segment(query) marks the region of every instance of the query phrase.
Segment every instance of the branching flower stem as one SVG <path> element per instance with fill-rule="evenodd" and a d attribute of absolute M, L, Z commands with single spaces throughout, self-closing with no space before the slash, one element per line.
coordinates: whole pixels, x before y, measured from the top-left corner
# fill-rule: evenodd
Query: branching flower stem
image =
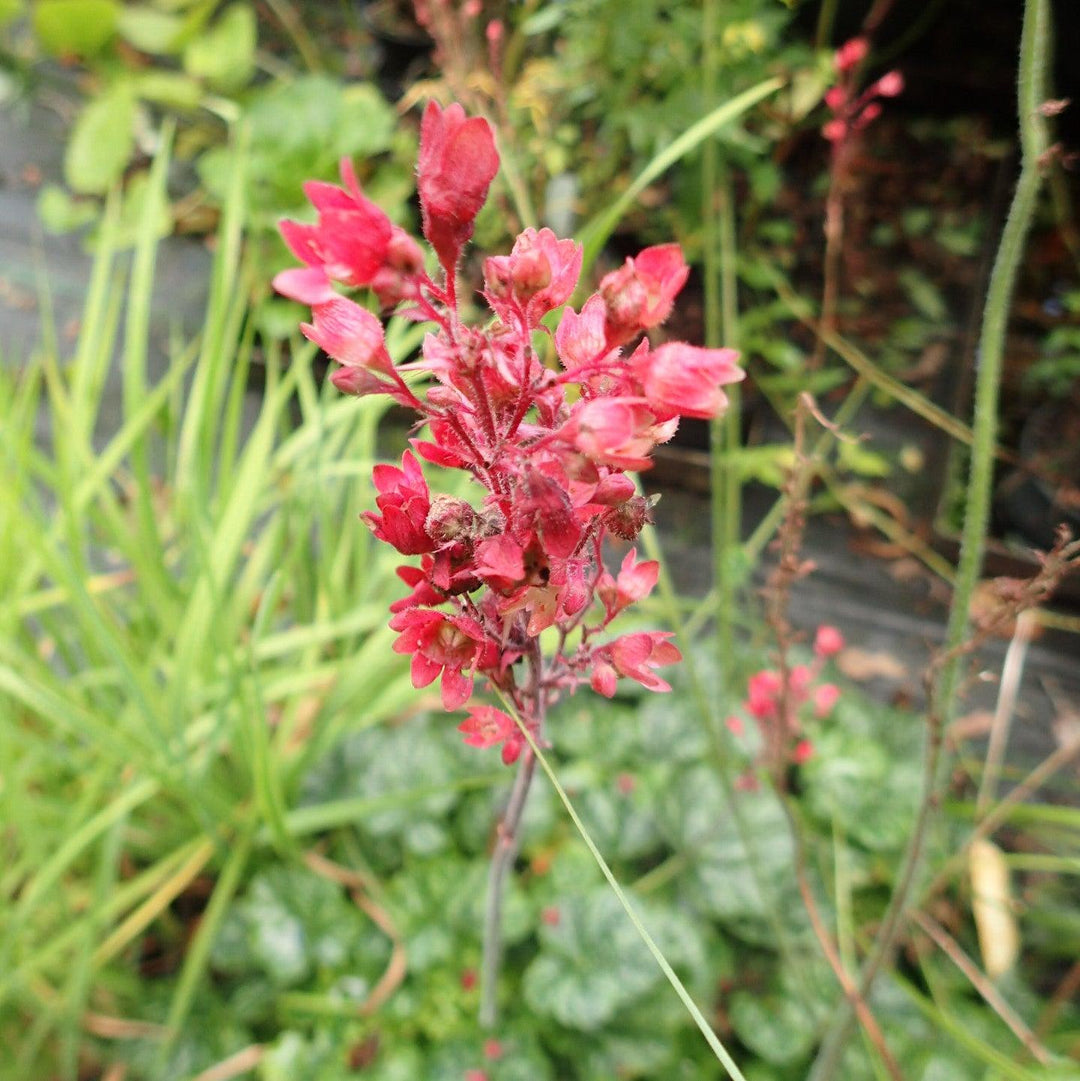
<path fill-rule="evenodd" d="M 535 773 L 536 757 L 531 745 L 523 754 L 506 808 L 497 826 L 495 845 L 490 864 L 485 907 L 480 984 L 481 988 L 480 1023 L 486 1029 L 494 1029 L 497 1019 L 497 984 L 502 952 L 502 914 L 506 877 L 516 858 L 520 845 L 520 824 Z M 529 715 L 538 722 L 537 730 L 541 731 L 546 698 L 543 682 L 539 643 L 535 642 L 529 655 L 530 679 L 527 693 L 532 705 Z M 510 714 L 516 718 L 520 711 L 514 708 Z"/>

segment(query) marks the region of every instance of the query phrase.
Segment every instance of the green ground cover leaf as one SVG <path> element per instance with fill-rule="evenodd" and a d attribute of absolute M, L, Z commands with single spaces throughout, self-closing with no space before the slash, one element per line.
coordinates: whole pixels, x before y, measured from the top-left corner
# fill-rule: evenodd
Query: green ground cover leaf
<path fill-rule="evenodd" d="M 33 26 L 41 45 L 49 54 L 59 57 L 89 57 L 101 51 L 114 36 L 122 6 L 114 0 L 35 0 L 32 10 Z"/>

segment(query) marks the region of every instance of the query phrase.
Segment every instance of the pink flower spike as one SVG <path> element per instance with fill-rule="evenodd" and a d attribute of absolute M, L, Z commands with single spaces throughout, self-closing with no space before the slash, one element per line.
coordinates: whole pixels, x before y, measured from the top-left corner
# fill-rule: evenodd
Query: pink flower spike
<path fill-rule="evenodd" d="M 432 100 L 423 115 L 417 174 L 424 234 L 435 250 L 449 279 L 454 273 L 462 248 L 472 235 L 475 217 L 486 200 L 489 187 L 498 170 L 499 161 L 490 127 L 482 117 L 467 118 L 461 106 L 455 103 L 443 110 Z"/>
<path fill-rule="evenodd" d="M 815 637 L 814 651 L 817 656 L 823 658 L 831 657 L 841 651 L 845 644 L 843 636 L 838 629 L 830 625 L 822 625 L 818 627 Z"/>
<path fill-rule="evenodd" d="M 827 717 L 833 710 L 840 697 L 840 688 L 834 684 L 829 683 L 819 685 L 814 690 L 813 695 L 814 713 L 820 719 Z"/>
<path fill-rule="evenodd" d="M 719 415 L 727 408 L 727 398 L 720 386 L 742 381 L 746 374 L 737 364 L 739 355 L 735 350 L 698 348 L 681 342 L 664 344 L 652 352 L 638 351 L 631 360 L 635 374 L 642 384 L 643 395 L 658 419 L 665 420 L 678 416 L 711 419 Z"/>
<path fill-rule="evenodd" d="M 810 741 L 803 739 L 796 744 L 792 757 L 795 764 L 803 764 L 813 757 L 814 749 Z"/>

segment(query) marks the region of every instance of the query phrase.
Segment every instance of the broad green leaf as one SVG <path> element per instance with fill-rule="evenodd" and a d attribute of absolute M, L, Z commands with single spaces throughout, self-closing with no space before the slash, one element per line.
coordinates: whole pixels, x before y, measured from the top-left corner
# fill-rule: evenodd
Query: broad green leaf
<path fill-rule="evenodd" d="M 743 932 L 750 923 L 763 919 L 766 900 L 761 895 L 762 888 L 773 894 L 768 903 L 775 903 L 777 896 L 792 887 L 793 849 L 787 822 L 775 796 L 767 791 L 737 792 L 749 841 L 755 852 L 757 868 L 763 880 L 759 885 L 752 860 L 735 820 L 729 813 L 720 783 L 713 770 L 699 765 L 678 778 L 660 804 L 660 824 L 676 847 L 690 858 L 691 866 L 685 879 L 696 904 L 722 920 L 734 921 Z"/>
<path fill-rule="evenodd" d="M 25 4 L 24 0 L 0 0 L 0 28 L 21 15 L 25 8 Z"/>
<path fill-rule="evenodd" d="M 211 950 L 211 964 L 221 972 L 241 977 L 262 973 L 280 988 L 301 985 L 322 970 L 330 977 L 351 975 L 363 977 L 365 984 L 377 976 L 390 951 L 384 935 L 373 932 L 372 925 L 349 900 L 342 888 L 302 867 L 275 865 L 255 877 L 242 898 L 233 904 L 223 922 Z"/>
<path fill-rule="evenodd" d="M 197 108 L 203 96 L 202 87 L 196 79 L 183 73 L 163 70 L 149 70 L 135 74 L 132 80 L 132 90 L 138 98 L 171 108 L 187 110 Z"/>
<path fill-rule="evenodd" d="M 806 804 L 811 813 L 824 824 L 836 819 L 845 833 L 860 846 L 876 853 L 901 849 L 910 828 L 921 789 L 921 768 L 918 760 L 917 717 L 863 703 L 852 696 L 842 701 L 831 719 L 814 739 L 815 753 L 803 768 Z"/>
<path fill-rule="evenodd" d="M 89 194 L 104 194 L 122 175 L 131 157 L 134 145 L 135 100 L 126 87 L 121 86 L 113 89 L 87 104 L 77 119 L 66 149 L 64 164 L 65 180 L 74 191 Z"/>
<path fill-rule="evenodd" d="M 143 52 L 155 55 L 167 55 L 179 49 L 179 40 L 185 23 L 181 17 L 147 5 L 129 5 L 124 7 L 120 13 L 117 27 L 120 34 L 130 45 Z"/>
<path fill-rule="evenodd" d="M 114 36 L 121 6 L 113 0 L 37 0 L 33 9 L 33 28 L 43 49 L 53 56 L 71 56 L 88 57 L 100 52 Z"/>
<path fill-rule="evenodd" d="M 577 1030 L 592 1031 L 608 1023 L 622 1009 L 662 983 L 664 977 L 646 951 L 616 896 L 601 886 L 589 894 L 568 897 L 557 906 L 557 919 L 541 927 L 541 953 L 526 970 L 523 986 L 526 1000 L 531 1008 Z M 646 911 L 643 918 L 671 965 L 700 970 L 705 958 L 704 945 L 692 923 L 683 919 L 672 909 Z"/>
<path fill-rule="evenodd" d="M 59 234 L 70 232 L 88 225 L 98 217 L 99 206 L 95 201 L 74 199 L 67 191 L 57 185 L 50 184 L 44 186 L 38 196 L 36 207 L 38 216 L 44 228 L 49 232 Z"/>
<path fill-rule="evenodd" d="M 763 995 L 759 993 L 739 992 L 732 999 L 729 1015 L 735 1032 L 743 1043 L 768 1063 L 779 1066 L 787 1066 L 806 1058 L 813 1046 L 816 1035 L 816 1026 L 801 1004 L 789 997 L 777 994 Z"/>
<path fill-rule="evenodd" d="M 335 127 L 335 143 L 338 154 L 355 156 L 362 159 L 386 151 L 390 146 L 398 121 L 395 111 L 372 83 L 355 83 L 340 90 L 340 111 L 338 123 Z"/>
<path fill-rule="evenodd" d="M 238 3 L 228 7 L 210 28 L 188 43 L 184 51 L 183 62 L 185 71 L 196 78 L 205 79 L 212 87 L 226 92 L 238 90 L 249 83 L 255 71 L 255 52 L 257 41 L 257 25 L 253 9 L 246 4 Z"/>

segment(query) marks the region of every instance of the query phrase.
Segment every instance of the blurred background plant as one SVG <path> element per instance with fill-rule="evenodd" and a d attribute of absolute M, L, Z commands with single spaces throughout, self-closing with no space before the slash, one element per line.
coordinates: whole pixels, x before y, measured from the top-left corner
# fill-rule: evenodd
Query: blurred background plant
<path fill-rule="evenodd" d="M 376 54 L 355 17 L 300 10 L 288 0 L 272 0 L 260 21 L 254 5 L 243 0 L 148 0 L 144 4 L 113 0 L 12 0 L 0 13 L 1 61 L 7 82 L 7 96 L 19 102 L 44 101 L 73 118 L 63 162 L 64 185 L 49 183 L 40 192 L 39 211 L 44 227 L 60 233 L 100 221 L 104 197 L 119 183 L 123 193 L 119 243 L 133 244 L 146 190 L 147 170 L 167 123 L 177 130 L 167 202 L 158 209 L 157 232 L 213 233 L 220 215 L 237 140 L 244 141 L 250 163 L 244 225 L 246 242 L 256 248 L 256 288 L 261 292 L 272 274 L 289 263 L 275 228 L 280 218 L 301 212 L 306 205 L 301 186 L 306 179 L 336 180 L 340 158 L 356 160 L 364 186 L 396 220 L 407 220 L 416 143 L 374 81 Z M 264 329 L 277 327 L 267 318 Z"/>

